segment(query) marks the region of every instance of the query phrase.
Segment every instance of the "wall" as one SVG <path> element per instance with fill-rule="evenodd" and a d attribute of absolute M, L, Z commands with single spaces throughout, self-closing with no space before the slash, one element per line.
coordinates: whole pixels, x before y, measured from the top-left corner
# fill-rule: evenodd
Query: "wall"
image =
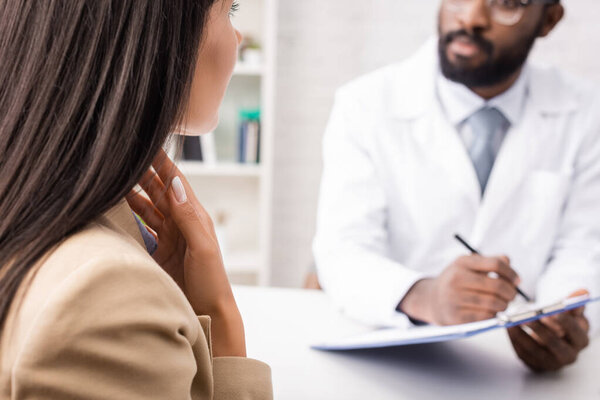
<path fill-rule="evenodd" d="M 334 92 L 337 87 L 356 76 L 408 56 L 436 31 L 438 0 L 279 0 L 279 17 L 275 138 L 274 144 L 272 284 L 280 286 L 300 286 L 312 261 L 311 243 L 314 233 L 319 183 L 321 171 L 321 140 L 331 107 Z M 600 82 L 600 23 L 600 0 L 566 0 L 567 17 L 549 38 L 539 42 L 532 56 L 539 62 L 551 63 Z"/>

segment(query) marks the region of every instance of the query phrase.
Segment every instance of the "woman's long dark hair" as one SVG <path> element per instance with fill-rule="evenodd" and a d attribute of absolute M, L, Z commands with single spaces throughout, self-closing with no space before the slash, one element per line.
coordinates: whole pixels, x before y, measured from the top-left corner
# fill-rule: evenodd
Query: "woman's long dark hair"
<path fill-rule="evenodd" d="M 30 270 L 41 257 L 64 239 L 77 231 L 118 203 L 140 179 L 180 118 L 188 97 L 202 35 L 211 5 L 218 0 L 0 0 L 0 267 L 0 325 L 4 322 L 15 293 Z"/>

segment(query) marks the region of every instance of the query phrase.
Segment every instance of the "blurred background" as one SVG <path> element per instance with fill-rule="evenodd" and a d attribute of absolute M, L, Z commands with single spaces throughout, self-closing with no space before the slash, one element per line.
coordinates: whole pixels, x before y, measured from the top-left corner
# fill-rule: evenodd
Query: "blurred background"
<path fill-rule="evenodd" d="M 214 218 L 227 269 L 233 284 L 241 284 L 302 287 L 313 264 L 311 245 L 315 231 L 317 203 L 322 164 L 321 143 L 336 88 L 357 76 L 408 57 L 436 32 L 439 0 L 240 0 L 240 9 L 233 22 L 245 37 L 237 67 L 221 111 L 221 123 L 214 133 L 198 139 L 189 138 L 184 142 L 182 169 L 191 181 L 199 198 Z M 596 82 L 600 81 L 600 0 L 563 0 L 567 12 L 566 17 L 550 37 L 538 41 L 531 58 L 535 63 L 553 65 Z"/>

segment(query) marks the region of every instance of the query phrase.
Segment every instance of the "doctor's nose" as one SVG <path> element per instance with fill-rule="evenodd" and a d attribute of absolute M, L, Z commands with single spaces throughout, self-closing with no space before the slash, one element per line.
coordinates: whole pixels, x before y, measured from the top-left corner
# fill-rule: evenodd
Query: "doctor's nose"
<path fill-rule="evenodd" d="M 491 27 L 491 19 L 490 10 L 487 0 L 471 0 L 465 7 L 463 11 L 457 14 L 457 16 L 460 27 L 468 32 L 472 32 L 486 30 Z"/>

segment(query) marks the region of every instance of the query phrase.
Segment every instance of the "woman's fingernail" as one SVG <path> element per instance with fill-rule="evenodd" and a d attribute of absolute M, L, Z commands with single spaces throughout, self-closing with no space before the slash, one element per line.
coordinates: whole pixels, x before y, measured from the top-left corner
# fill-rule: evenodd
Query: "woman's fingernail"
<path fill-rule="evenodd" d="M 180 178 L 177 176 L 172 180 L 172 186 L 175 197 L 177 202 L 181 204 L 182 203 L 186 202 L 187 198 L 184 187 L 182 183 Z"/>

